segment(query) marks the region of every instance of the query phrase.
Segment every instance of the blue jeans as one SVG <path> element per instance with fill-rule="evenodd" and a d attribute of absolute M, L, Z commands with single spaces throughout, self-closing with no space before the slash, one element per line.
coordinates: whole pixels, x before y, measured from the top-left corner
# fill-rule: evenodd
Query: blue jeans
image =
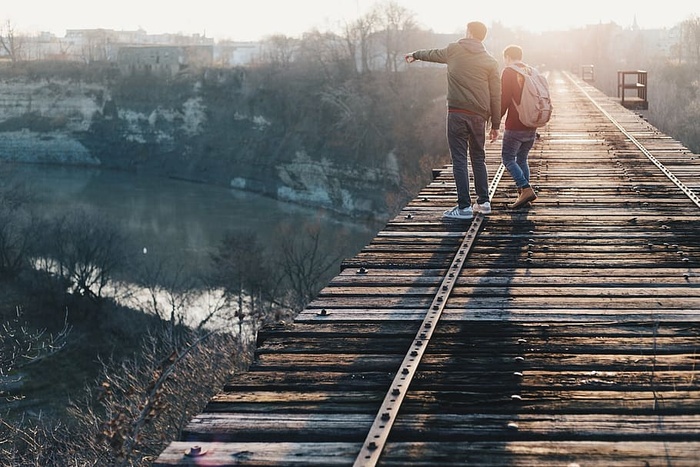
<path fill-rule="evenodd" d="M 529 152 L 535 142 L 536 136 L 536 130 L 511 130 L 505 129 L 502 144 L 502 161 L 505 167 L 514 180 L 517 187 L 521 188 L 529 184 L 530 176 L 530 171 L 528 161 Z"/>
<path fill-rule="evenodd" d="M 488 175 L 485 160 L 485 132 L 486 120 L 478 115 L 455 112 L 448 112 L 447 119 L 447 139 L 452 161 L 454 178 L 456 186 L 459 208 L 465 208 L 471 206 L 467 151 L 471 162 L 477 200 L 479 204 L 489 201 L 488 188 Z"/>

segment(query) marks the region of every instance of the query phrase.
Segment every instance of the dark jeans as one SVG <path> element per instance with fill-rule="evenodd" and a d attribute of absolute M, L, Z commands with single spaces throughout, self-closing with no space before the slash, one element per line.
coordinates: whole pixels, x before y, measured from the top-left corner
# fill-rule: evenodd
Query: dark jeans
<path fill-rule="evenodd" d="M 531 130 L 505 130 L 502 145 L 502 161 L 505 167 L 511 175 L 517 187 L 521 188 L 529 184 L 530 174 L 528 159 L 529 152 L 535 142 L 536 136 L 536 129 Z"/>
<path fill-rule="evenodd" d="M 447 121 L 447 138 L 453 166 L 453 173 L 457 190 L 459 208 L 465 208 L 471 205 L 467 152 L 471 162 L 476 195 L 479 204 L 489 201 L 488 188 L 488 174 L 485 160 L 485 156 L 486 120 L 478 115 L 455 112 L 448 112 Z"/>

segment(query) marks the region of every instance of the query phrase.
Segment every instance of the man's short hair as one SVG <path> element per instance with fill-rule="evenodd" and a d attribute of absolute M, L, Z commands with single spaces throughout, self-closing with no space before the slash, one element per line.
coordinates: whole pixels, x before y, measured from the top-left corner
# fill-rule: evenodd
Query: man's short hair
<path fill-rule="evenodd" d="M 522 48 L 517 45 L 510 45 L 505 48 L 503 52 L 503 56 L 515 60 L 522 60 L 523 54 Z"/>
<path fill-rule="evenodd" d="M 467 23 L 467 32 L 471 33 L 472 37 L 480 41 L 484 40 L 487 34 L 487 28 L 485 24 L 477 21 Z"/>

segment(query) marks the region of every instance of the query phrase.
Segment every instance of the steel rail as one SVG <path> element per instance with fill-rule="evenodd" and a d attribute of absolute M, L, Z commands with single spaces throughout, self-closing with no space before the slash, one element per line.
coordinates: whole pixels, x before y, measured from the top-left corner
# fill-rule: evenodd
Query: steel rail
<path fill-rule="evenodd" d="M 572 76 L 569 72 L 564 72 L 567 77 L 594 105 L 597 109 L 617 127 L 628 139 L 631 142 L 665 175 L 698 207 L 700 208 L 700 197 L 693 190 L 688 187 L 681 181 L 656 158 L 648 149 L 631 134 L 611 115 L 597 102 L 593 98 Z"/>
<path fill-rule="evenodd" d="M 404 358 L 394 378 L 354 463 L 354 467 L 371 467 L 376 465 L 387 441 L 392 427 L 408 389 L 444 309 L 445 305 L 468 255 L 472 248 L 485 219 L 483 214 L 477 213 L 474 217 L 454 258 L 451 263 L 411 345 Z M 506 167 L 501 164 L 494 177 L 489 189 L 489 199 L 492 199 Z"/>

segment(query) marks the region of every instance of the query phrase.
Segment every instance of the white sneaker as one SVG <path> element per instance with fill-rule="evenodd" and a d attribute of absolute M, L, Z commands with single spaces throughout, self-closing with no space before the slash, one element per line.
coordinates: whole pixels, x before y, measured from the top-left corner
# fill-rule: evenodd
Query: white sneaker
<path fill-rule="evenodd" d="M 492 211 L 490 202 L 487 201 L 482 204 L 474 203 L 472 209 L 473 207 L 473 212 L 485 214 L 490 214 Z"/>
<path fill-rule="evenodd" d="M 473 218 L 473 211 L 471 206 L 463 209 L 459 208 L 459 206 L 456 206 L 448 210 L 443 212 L 443 217 L 447 218 L 468 220 Z"/>

